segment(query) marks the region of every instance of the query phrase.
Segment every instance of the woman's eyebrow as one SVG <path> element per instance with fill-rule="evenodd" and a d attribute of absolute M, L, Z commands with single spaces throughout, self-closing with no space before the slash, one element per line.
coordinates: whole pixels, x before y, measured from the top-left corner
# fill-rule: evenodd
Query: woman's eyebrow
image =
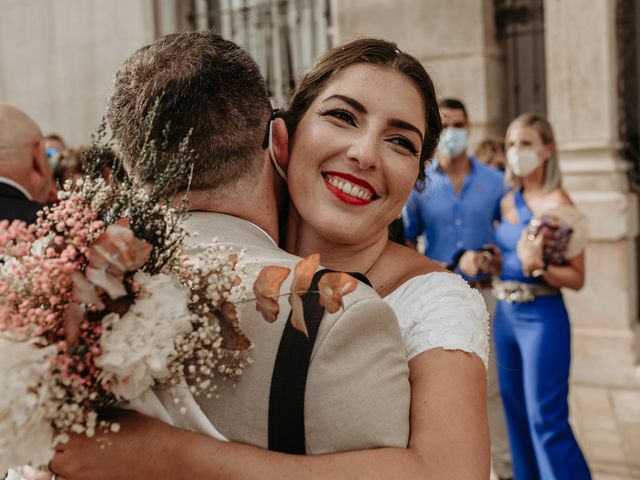
<path fill-rule="evenodd" d="M 335 99 L 340 100 L 348 104 L 360 113 L 366 114 L 368 112 L 364 105 L 351 97 L 339 94 L 334 94 L 324 99 L 322 103 Z M 392 119 L 387 123 L 391 126 L 408 130 L 412 131 L 418 134 L 422 143 L 424 140 L 422 132 L 416 127 L 410 123 L 403 120 L 397 119 Z"/>
<path fill-rule="evenodd" d="M 351 97 L 346 96 L 338 94 L 334 94 L 324 99 L 321 103 L 324 103 L 331 100 L 336 99 L 340 100 L 350 105 L 356 110 L 361 113 L 368 113 L 366 108 L 359 102 Z"/>
<path fill-rule="evenodd" d="M 419 135 L 421 141 L 423 142 L 424 140 L 422 132 L 416 127 L 412 124 L 403 120 L 397 119 L 392 119 L 387 123 L 391 126 L 408 130 L 413 131 Z"/>

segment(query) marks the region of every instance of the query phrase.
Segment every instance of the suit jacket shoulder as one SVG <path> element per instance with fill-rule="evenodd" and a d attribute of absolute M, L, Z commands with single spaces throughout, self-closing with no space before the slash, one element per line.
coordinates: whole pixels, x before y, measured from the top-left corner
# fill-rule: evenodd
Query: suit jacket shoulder
<path fill-rule="evenodd" d="M 408 441 L 410 392 L 407 361 L 398 323 L 391 309 L 366 285 L 360 283 L 357 289 L 344 298 L 345 308 L 333 314 L 324 314 L 312 354 L 306 387 L 305 406 L 305 427 L 308 453 L 319 453 L 385 446 L 406 447 Z M 220 431 L 231 440 L 266 448 L 268 444 L 268 417 L 270 388 L 275 359 L 290 309 L 287 297 L 280 298 L 280 315 L 272 325 L 264 321 L 251 301 L 238 306 L 241 328 L 254 344 L 249 354 L 254 363 L 245 370 L 239 382 L 234 385 L 221 382 L 217 399 L 197 400 L 203 411 Z M 292 268 L 299 259 L 278 249 L 264 233 L 247 222 L 224 215 L 199 213 L 187 225 L 189 229 L 199 231 L 201 240 L 217 237 L 221 245 L 247 249 L 242 262 L 248 275 L 242 281 L 249 293 L 258 270 L 267 265 L 276 264 Z M 291 274 L 283 284 L 282 293 L 290 290 Z"/>
<path fill-rule="evenodd" d="M 36 213 L 44 206 L 36 202 L 30 200 L 21 192 L 16 188 L 6 183 L 0 182 L 0 220 L 21 220 L 27 223 L 34 223 L 37 217 Z"/>

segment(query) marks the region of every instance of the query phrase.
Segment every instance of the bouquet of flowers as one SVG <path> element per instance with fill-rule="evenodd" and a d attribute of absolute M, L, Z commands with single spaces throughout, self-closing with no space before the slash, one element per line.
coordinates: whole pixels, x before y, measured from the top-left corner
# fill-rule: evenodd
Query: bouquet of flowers
<path fill-rule="evenodd" d="M 169 157 L 151 141 L 144 145 L 141 162 L 148 162 L 147 171 L 154 172 L 154 179 L 131 180 L 120 165 L 104 165 L 113 155 L 97 144 L 86 152 L 87 176 L 73 185 L 69 181 L 59 194 L 60 202 L 41 211 L 35 224 L 0 222 L 0 389 L 0 473 L 17 464 L 44 465 L 53 457 L 55 444 L 72 432 L 92 437 L 98 429 L 117 431 L 119 425 L 98 419 L 98 408 L 134 401 L 152 389 L 172 392 L 187 385 L 188 394 L 214 396 L 216 375 L 237 380 L 251 360 L 243 353 L 251 344 L 239 327 L 235 302 L 246 300 L 237 262 L 243 254 L 214 245 L 188 260 L 181 251 L 187 234 L 180 225 L 186 206 L 172 186 L 175 179 L 190 175 L 188 141 Z M 291 270 L 275 266 L 262 269 L 253 287 L 257 309 L 272 323 L 278 316 L 280 288 Z M 305 332 L 301 295 L 307 291 L 320 257 L 314 254 L 297 265 L 289 295 L 294 326 Z M 319 292 L 321 301 L 330 312 L 340 308 L 342 296 L 353 290 L 357 282 L 345 274 L 336 273 L 324 276 Z M 112 170 L 108 180 L 100 176 L 107 166 Z"/>
<path fill-rule="evenodd" d="M 527 227 L 527 235 L 529 239 L 533 239 L 538 235 L 543 235 L 543 257 L 545 264 L 556 265 L 564 265 L 567 259 L 577 256 L 585 247 L 588 235 L 586 218 L 578 209 L 571 205 L 562 205 L 546 211 L 541 215 L 532 219 Z"/>

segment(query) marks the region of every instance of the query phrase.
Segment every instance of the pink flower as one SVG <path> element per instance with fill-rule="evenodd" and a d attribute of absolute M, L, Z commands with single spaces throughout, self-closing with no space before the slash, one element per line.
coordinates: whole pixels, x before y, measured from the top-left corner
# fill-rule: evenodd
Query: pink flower
<path fill-rule="evenodd" d="M 138 239 L 130 229 L 128 220 L 123 218 L 110 226 L 100 235 L 89 249 L 88 255 L 89 259 L 89 264 L 86 270 L 86 277 L 93 283 L 104 290 L 113 300 L 127 295 L 123 283 L 124 274 L 138 269 L 144 265 L 152 249 L 151 245 L 145 241 Z"/>

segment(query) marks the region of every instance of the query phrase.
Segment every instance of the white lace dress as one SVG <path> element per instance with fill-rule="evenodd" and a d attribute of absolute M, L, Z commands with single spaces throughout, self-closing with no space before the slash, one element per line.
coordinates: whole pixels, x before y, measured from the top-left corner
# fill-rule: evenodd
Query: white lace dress
<path fill-rule="evenodd" d="M 480 293 L 473 289 L 458 275 L 446 272 L 434 272 L 412 278 L 384 298 L 395 312 L 399 322 L 409 360 L 419 354 L 427 350 L 440 347 L 449 350 L 458 350 L 478 354 L 487 368 L 489 353 L 489 319 L 485 303 Z"/>

